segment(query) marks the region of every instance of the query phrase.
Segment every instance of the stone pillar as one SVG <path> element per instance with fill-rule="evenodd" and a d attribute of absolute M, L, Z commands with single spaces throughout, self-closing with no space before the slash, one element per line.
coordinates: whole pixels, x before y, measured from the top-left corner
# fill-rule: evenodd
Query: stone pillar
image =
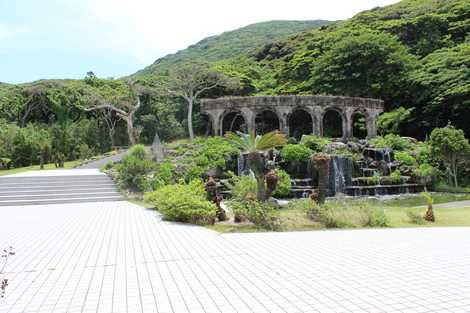
<path fill-rule="evenodd" d="M 313 126 L 312 124 L 313 134 L 314 134 L 318 136 L 323 136 L 323 109 L 319 106 L 312 106 L 311 109 L 313 113 L 311 114 L 312 120 Z"/>
<path fill-rule="evenodd" d="M 255 131 L 255 120 L 256 114 L 252 109 L 248 108 L 242 108 L 241 111 L 245 120 L 247 127 L 248 132 L 249 132 Z"/>
<path fill-rule="evenodd" d="M 368 110 L 367 113 L 367 119 L 366 117 L 367 125 L 367 138 L 372 138 L 376 136 L 377 136 L 376 119 L 377 121 L 378 112 L 373 112 Z"/>
<path fill-rule="evenodd" d="M 343 140 L 347 140 L 352 138 L 353 136 L 353 118 L 354 108 L 346 108 L 344 112 L 344 115 L 343 120 L 344 118 L 343 125 Z"/>
<path fill-rule="evenodd" d="M 213 134 L 216 136 L 220 135 L 220 136 L 224 135 L 222 133 L 222 122 L 223 122 L 221 117 L 223 113 L 223 110 L 212 110 L 205 113 L 209 115 L 212 121 Z"/>
<path fill-rule="evenodd" d="M 275 111 L 278 117 L 279 121 L 279 131 L 289 136 L 289 129 L 288 118 L 291 113 L 292 113 L 292 109 L 293 108 L 285 106 L 287 107 L 281 106 L 283 107 L 280 107 Z"/>

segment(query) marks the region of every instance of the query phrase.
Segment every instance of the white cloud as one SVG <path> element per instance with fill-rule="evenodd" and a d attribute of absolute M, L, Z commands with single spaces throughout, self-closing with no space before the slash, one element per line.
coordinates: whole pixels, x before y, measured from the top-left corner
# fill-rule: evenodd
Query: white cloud
<path fill-rule="evenodd" d="M 290 20 L 323 19 L 334 20 L 348 18 L 361 11 L 375 7 L 394 3 L 398 0 L 364 0 L 360 1 L 338 0 L 292 0 L 288 1 L 242 0 L 233 1 L 195 0 L 84 0 L 76 3 L 88 12 L 87 22 L 82 26 L 99 38 L 97 44 L 128 52 L 143 64 L 147 64 L 168 53 L 173 53 L 208 36 L 217 34 L 253 23 L 276 19 Z"/>

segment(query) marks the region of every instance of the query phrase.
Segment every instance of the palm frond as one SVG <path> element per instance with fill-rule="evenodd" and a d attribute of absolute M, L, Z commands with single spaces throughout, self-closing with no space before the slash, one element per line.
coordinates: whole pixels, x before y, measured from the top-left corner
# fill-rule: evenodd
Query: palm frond
<path fill-rule="evenodd" d="M 287 139 L 285 135 L 276 130 L 268 133 L 261 136 L 258 142 L 257 143 L 257 149 L 260 150 L 266 150 L 280 146 L 282 146 L 286 144 L 287 143 Z"/>

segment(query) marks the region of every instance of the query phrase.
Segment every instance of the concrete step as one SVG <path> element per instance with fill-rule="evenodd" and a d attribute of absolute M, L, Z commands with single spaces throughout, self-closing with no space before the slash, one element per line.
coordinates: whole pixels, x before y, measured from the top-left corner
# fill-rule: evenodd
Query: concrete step
<path fill-rule="evenodd" d="M 73 203 L 99 202 L 118 201 L 123 201 L 123 198 L 120 194 L 119 196 L 99 197 L 78 198 L 58 199 L 48 199 L 26 200 L 0 201 L 0 206 L 10 206 L 33 205 L 50 204 Z"/>
<path fill-rule="evenodd" d="M 116 196 L 120 196 L 120 193 L 116 191 L 110 191 L 106 192 L 99 192 L 77 193 L 54 193 L 34 194 L 12 195 L 0 195 L 0 201 L 15 200 L 20 200 L 51 199 L 59 199 L 78 198 L 101 197 Z"/>
<path fill-rule="evenodd" d="M 79 193 L 107 192 L 116 191 L 114 192 L 119 192 L 118 188 L 113 185 L 102 187 L 83 187 L 79 188 L 71 186 L 68 186 L 68 188 L 61 188 L 57 187 L 51 188 L 40 188 L 42 187 L 34 188 L 16 188 L 0 189 L 0 196 L 5 195 L 37 195 L 35 194 L 41 195 L 46 193 L 53 194 Z"/>
<path fill-rule="evenodd" d="M 24 186 L 28 187 L 41 186 L 78 186 L 76 185 L 85 186 L 93 186 L 110 184 L 114 184 L 111 180 L 105 181 L 79 181 L 81 180 L 73 181 L 54 181 L 50 180 L 52 181 L 30 182 L 19 182 L 5 183 L 7 182 L 0 183 L 0 189 L 10 187 L 19 187 Z"/>
<path fill-rule="evenodd" d="M 75 175 L 74 171 L 69 175 L 23 177 L 0 177 L 0 206 L 9 206 L 39 204 L 70 203 L 113 201 L 124 200 L 114 182 L 107 175 Z"/>
<path fill-rule="evenodd" d="M 107 175 L 80 175 L 62 176 L 58 175 L 56 176 L 52 175 L 48 176 L 44 176 L 0 176 L 0 184 L 4 181 L 9 182 L 14 182 L 37 181 L 47 181 L 51 180 L 58 181 L 65 181 L 86 180 L 111 180 Z"/>

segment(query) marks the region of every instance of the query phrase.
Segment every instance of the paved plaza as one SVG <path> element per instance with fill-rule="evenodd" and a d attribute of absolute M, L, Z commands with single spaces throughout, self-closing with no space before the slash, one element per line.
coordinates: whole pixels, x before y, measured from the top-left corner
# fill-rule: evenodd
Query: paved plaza
<path fill-rule="evenodd" d="M 470 312 L 470 228 L 428 228 L 240 234 L 219 234 L 202 227 L 161 221 L 157 213 L 123 201 L 115 202 L 4 207 L 0 208 L 0 247 L 12 246 L 16 254 L 9 259 L 5 272 L 9 282 L 4 299 L 0 299 L 0 312 L 223 312 Z"/>

